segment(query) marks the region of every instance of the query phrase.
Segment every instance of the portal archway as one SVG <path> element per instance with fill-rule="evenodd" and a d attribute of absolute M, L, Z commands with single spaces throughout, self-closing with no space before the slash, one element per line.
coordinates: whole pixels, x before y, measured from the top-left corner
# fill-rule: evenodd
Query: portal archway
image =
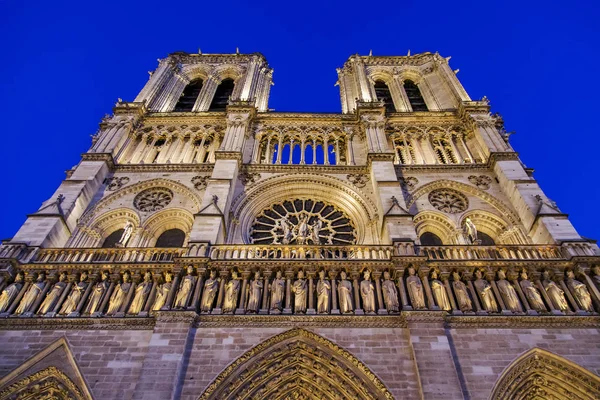
<path fill-rule="evenodd" d="M 227 367 L 207 388 L 198 400 L 254 399 L 259 398 L 281 400 L 289 398 L 315 399 L 393 399 L 392 395 L 383 384 L 363 363 L 346 351 L 325 338 L 303 329 L 294 329 L 272 337 L 244 354 Z"/>

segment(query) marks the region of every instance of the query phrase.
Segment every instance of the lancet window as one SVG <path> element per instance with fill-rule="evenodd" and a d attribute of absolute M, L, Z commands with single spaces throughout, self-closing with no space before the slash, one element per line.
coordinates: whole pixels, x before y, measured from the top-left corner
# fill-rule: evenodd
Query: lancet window
<path fill-rule="evenodd" d="M 404 89 L 410 103 L 411 107 L 413 111 L 428 111 L 427 106 L 418 87 L 414 82 L 410 80 L 406 80 L 404 83 Z"/>
<path fill-rule="evenodd" d="M 102 248 L 112 248 L 116 247 L 116 244 L 119 243 L 124 231 L 125 230 L 121 228 L 111 233 L 104 241 L 102 245 Z"/>
<path fill-rule="evenodd" d="M 387 113 L 392 113 L 396 111 L 391 94 L 390 89 L 386 83 L 381 80 L 377 80 L 374 85 L 376 96 L 378 100 L 383 102 Z"/>
<path fill-rule="evenodd" d="M 416 159 L 415 150 L 411 141 L 406 135 L 401 135 L 393 139 L 394 147 L 396 156 L 395 157 L 395 164 L 416 164 Z"/>
<path fill-rule="evenodd" d="M 457 155 L 456 154 L 454 145 L 451 140 L 443 137 L 434 137 L 432 140 L 432 144 L 434 152 L 438 162 L 444 164 L 451 164 L 458 163 Z"/>
<path fill-rule="evenodd" d="M 329 134 L 325 134 L 316 132 L 311 132 L 307 134 L 296 132 L 286 133 L 272 132 L 268 132 L 260 136 L 259 143 L 255 151 L 254 162 L 265 164 L 296 164 L 345 165 L 351 162 L 347 157 L 348 151 L 348 143 L 345 136 L 339 132 L 333 132 Z"/>
<path fill-rule="evenodd" d="M 234 83 L 233 79 L 227 78 L 221 82 L 217 88 L 214 96 L 209 108 L 209 111 L 221 111 L 225 110 L 227 106 L 234 89 Z"/>
<path fill-rule="evenodd" d="M 155 247 L 164 248 L 170 248 L 183 247 L 185 239 L 185 234 L 182 230 L 174 228 L 176 229 L 170 229 L 162 233 L 158 238 Z"/>
<path fill-rule="evenodd" d="M 190 82 L 185 88 L 182 94 L 175 107 L 174 112 L 188 112 L 193 111 L 193 108 L 203 86 L 203 82 L 202 79 L 197 79 Z"/>

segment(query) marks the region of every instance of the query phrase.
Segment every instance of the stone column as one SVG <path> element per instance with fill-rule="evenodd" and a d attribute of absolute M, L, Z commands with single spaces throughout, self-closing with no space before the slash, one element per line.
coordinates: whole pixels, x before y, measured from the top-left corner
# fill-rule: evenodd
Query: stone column
<path fill-rule="evenodd" d="M 476 313 L 479 314 L 487 314 L 487 311 L 482 310 L 479 300 L 479 297 L 477 292 L 474 287 L 472 279 L 472 272 L 464 272 L 463 275 L 463 279 L 467 281 L 468 286 L 471 293 L 471 297 L 475 305 Z"/>
<path fill-rule="evenodd" d="M 57 280 L 54 274 L 49 277 L 49 278 L 45 280 L 45 284 L 43 289 L 41 293 L 37 297 L 33 305 L 22 316 L 31 316 L 35 315 L 38 309 L 45 298 L 49 289 L 50 289 Z"/>
<path fill-rule="evenodd" d="M 431 289 L 429 283 L 429 277 L 428 279 L 429 272 L 429 268 L 423 267 L 419 269 L 419 274 L 423 285 L 425 289 L 425 296 L 426 294 L 428 308 L 431 310 L 438 310 L 439 308 L 435 303 Z"/>
<path fill-rule="evenodd" d="M 262 298 L 262 306 L 260 310 L 259 309 L 259 314 L 265 314 L 265 315 L 269 313 L 268 299 L 268 295 L 269 279 L 271 275 L 272 272 L 270 270 L 266 270 L 262 273 L 264 273 L 264 280 Z"/>
<path fill-rule="evenodd" d="M 388 314 L 388 312 L 385 307 L 384 305 L 381 286 L 381 279 L 382 273 L 379 271 L 375 271 L 372 273 L 375 283 L 377 296 L 378 308 L 377 313 L 380 314 L 384 314 L 382 315 Z"/>
<path fill-rule="evenodd" d="M 252 273 L 248 270 L 244 270 L 242 273 L 242 283 L 241 296 L 240 300 L 238 304 L 238 308 L 236 309 L 235 314 L 245 314 L 246 304 L 247 292 L 248 280 L 251 274 Z"/>
<path fill-rule="evenodd" d="M 180 272 L 175 272 L 175 277 L 172 284 L 171 288 L 164 306 L 160 309 L 163 310 L 171 310 L 171 308 L 179 286 L 180 276 Z"/>
<path fill-rule="evenodd" d="M 201 293 L 204 283 L 204 276 L 206 269 L 204 268 L 197 268 L 198 275 L 194 292 L 190 306 L 188 307 L 188 311 L 194 311 L 199 312 L 199 305 Z"/>
<path fill-rule="evenodd" d="M 96 283 L 98 279 L 98 274 L 90 273 L 88 279 L 88 284 L 84 293 L 77 306 L 75 311 L 67 315 L 67 317 L 79 317 L 86 303 L 90 293 Z"/>
<path fill-rule="evenodd" d="M 216 307 L 212 310 L 211 314 L 222 314 L 222 305 L 224 297 L 224 292 L 225 280 L 227 276 L 227 271 L 220 270 L 222 271 L 219 274 L 220 281 L 219 290 L 218 294 L 217 299 Z"/>
<path fill-rule="evenodd" d="M 360 273 L 357 271 L 353 271 L 352 274 L 355 302 L 355 315 L 364 315 L 364 311 L 361 307 L 360 296 L 360 292 L 359 281 Z"/>
<path fill-rule="evenodd" d="M 566 285 L 566 284 L 562 278 L 559 279 L 559 283 L 562 289 L 563 290 L 568 301 L 571 305 L 577 314 L 585 311 L 581 310 L 578 304 L 574 298 L 571 292 Z M 558 273 L 554 276 L 558 276 L 562 274 Z"/>
<path fill-rule="evenodd" d="M 456 303 L 454 297 L 449 281 L 449 272 L 440 272 L 440 279 L 441 279 L 443 283 L 448 297 L 453 311 L 460 311 L 458 308 Z"/>
<path fill-rule="evenodd" d="M 291 303 L 291 290 L 292 280 L 294 276 L 294 274 L 292 270 L 288 270 L 285 272 L 286 280 L 286 286 L 285 303 L 285 307 L 283 310 L 282 314 L 292 314 Z"/>
<path fill-rule="evenodd" d="M 412 308 L 409 304 L 407 294 L 405 289 L 404 280 L 404 269 L 396 269 L 396 277 L 398 277 L 398 280 L 396 286 L 398 287 L 398 291 L 400 296 L 401 306 L 401 310 L 412 310 Z"/>
<path fill-rule="evenodd" d="M 502 311 L 502 313 L 508 314 L 512 314 L 512 311 L 508 310 L 505 305 L 502 297 L 497 287 L 495 279 L 495 272 L 491 271 L 485 274 L 485 278 L 487 279 L 491 286 L 496 300 Z"/>
<path fill-rule="evenodd" d="M 331 284 L 331 300 L 332 298 L 331 305 L 331 314 L 334 315 L 338 315 L 340 314 L 340 310 L 338 309 L 337 300 L 338 293 L 337 292 L 337 285 L 336 283 L 337 271 L 331 270 L 328 274 Z"/>
<path fill-rule="evenodd" d="M 153 275 L 153 281 L 151 289 L 143 308 L 138 315 L 138 316 L 143 317 L 147 317 L 154 302 L 156 294 L 158 283 L 159 278 L 160 280 L 160 273 L 156 273 L 154 274 Z"/>
<path fill-rule="evenodd" d="M 307 315 L 314 314 L 316 314 L 316 311 L 314 307 L 314 282 L 315 272 L 313 271 L 309 271 L 311 272 L 307 272 L 308 280 L 308 308 L 306 312 Z"/>

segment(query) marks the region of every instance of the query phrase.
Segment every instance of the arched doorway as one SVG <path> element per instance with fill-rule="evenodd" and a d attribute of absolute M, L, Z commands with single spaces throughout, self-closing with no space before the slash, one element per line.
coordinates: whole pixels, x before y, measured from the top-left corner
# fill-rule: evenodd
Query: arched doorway
<path fill-rule="evenodd" d="M 223 371 L 207 388 L 198 400 L 255 399 L 281 400 L 285 399 L 328 400 L 353 398 L 368 399 L 393 399 L 392 395 L 378 378 L 361 362 L 349 353 L 325 338 L 303 329 L 294 329 L 271 338 L 260 344 L 241 356 Z"/>

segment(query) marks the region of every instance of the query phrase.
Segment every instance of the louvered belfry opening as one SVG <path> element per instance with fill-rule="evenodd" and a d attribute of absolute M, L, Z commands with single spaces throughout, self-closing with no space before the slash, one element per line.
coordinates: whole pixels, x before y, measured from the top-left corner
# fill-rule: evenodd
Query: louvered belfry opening
<path fill-rule="evenodd" d="M 417 85 L 413 81 L 407 80 L 404 83 L 404 87 L 406 94 L 408 98 L 413 111 L 429 111 L 426 104 Z"/>
<path fill-rule="evenodd" d="M 377 99 L 383 102 L 387 113 L 392 113 L 396 111 L 388 85 L 384 82 L 380 80 L 376 81 L 374 86 Z"/>
<path fill-rule="evenodd" d="M 228 104 L 229 99 L 233 92 L 234 88 L 234 82 L 231 78 L 227 78 L 222 81 L 217 88 L 209 109 L 209 111 L 224 111 Z"/>
<path fill-rule="evenodd" d="M 188 112 L 193 111 L 193 107 L 199 95 L 203 85 L 203 81 L 200 79 L 196 79 L 188 84 L 185 88 L 178 102 L 175 107 L 175 112 Z"/>

